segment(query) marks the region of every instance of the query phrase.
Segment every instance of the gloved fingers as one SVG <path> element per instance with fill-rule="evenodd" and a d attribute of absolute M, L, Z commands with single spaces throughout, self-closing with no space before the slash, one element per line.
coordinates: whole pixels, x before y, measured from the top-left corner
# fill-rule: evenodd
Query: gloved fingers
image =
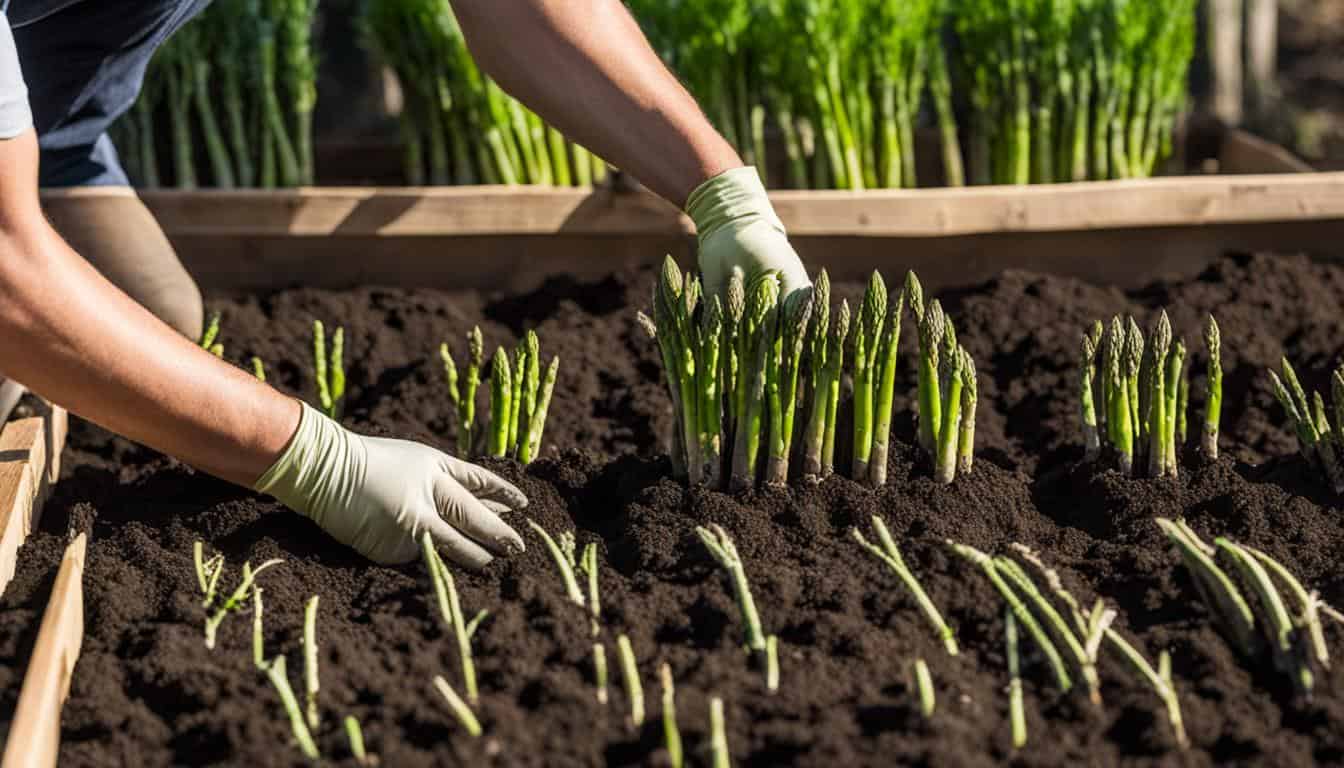
<path fill-rule="evenodd" d="M 451 563 L 473 570 L 481 570 L 493 560 L 492 555 L 444 520 L 434 516 L 427 516 L 424 523 L 437 548 Z"/>
<path fill-rule="evenodd" d="M 480 499 L 483 506 L 498 515 L 513 511 L 514 510 L 507 505 L 490 499 Z"/>
<path fill-rule="evenodd" d="M 446 469 L 451 476 L 472 495 L 480 499 L 487 499 L 498 502 L 513 510 L 526 508 L 528 502 L 526 497 L 516 486 L 483 467 L 451 457 L 446 457 Z"/>
<path fill-rule="evenodd" d="M 471 494 L 450 475 L 445 474 L 436 477 L 433 488 L 434 498 L 440 517 L 448 524 L 494 553 L 508 555 L 524 551 L 525 546 L 521 537 L 481 500 Z"/>

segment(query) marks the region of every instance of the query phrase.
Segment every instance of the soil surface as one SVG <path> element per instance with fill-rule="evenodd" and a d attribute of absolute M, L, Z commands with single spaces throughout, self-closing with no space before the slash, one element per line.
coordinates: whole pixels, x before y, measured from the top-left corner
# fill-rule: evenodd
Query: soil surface
<path fill-rule="evenodd" d="M 1222 534 L 1267 550 L 1331 603 L 1344 603 L 1344 573 L 1336 566 L 1344 538 L 1338 501 L 1303 464 L 1262 373 L 1286 353 L 1311 387 L 1326 383 L 1344 327 L 1344 269 L 1291 256 L 1226 258 L 1196 279 L 1129 292 L 1014 271 L 972 291 L 942 297 L 981 373 L 977 460 L 973 473 L 941 488 L 910 446 L 914 341 L 906 328 L 888 487 L 874 491 L 837 476 L 818 486 L 732 496 L 674 483 L 660 443 L 671 422 L 657 354 L 632 319 L 649 295 L 652 272 L 617 275 L 593 285 L 557 278 L 529 296 L 494 296 L 374 289 L 335 293 L 305 290 L 209 300 L 223 314 L 226 357 L 240 363 L 258 354 L 280 389 L 312 399 L 310 322 L 345 323 L 350 392 L 345 421 L 354 429 L 452 446 L 454 422 L 442 382 L 436 347 L 447 338 L 461 355 L 464 332 L 479 321 L 491 348 L 532 327 L 562 362 L 542 458 L 529 467 L 488 462 L 527 491 L 532 504 L 513 521 L 528 541 L 527 553 L 457 579 L 466 612 L 491 611 L 474 638 L 485 736 L 471 740 L 456 723 L 429 682 L 437 673 L 459 683 L 455 644 L 441 626 L 423 566 L 373 567 L 270 499 L 225 484 L 82 422 L 74 423 L 62 481 L 20 557 L 18 575 L 0 600 L 0 722 L 8 722 L 68 530 L 92 530 L 85 583 L 86 635 L 62 721 L 62 766 L 302 765 L 277 696 L 252 663 L 248 613 L 227 619 L 212 652 L 203 646 L 203 613 L 191 559 L 193 540 L 228 557 L 223 584 L 232 587 L 244 560 L 285 559 L 263 575 L 266 651 L 285 654 L 295 688 L 301 688 L 302 609 L 308 596 L 320 593 L 321 751 L 334 762 L 353 765 L 339 722 L 352 713 L 385 766 L 480 764 L 543 766 L 664 764 L 657 666 L 669 662 L 677 683 L 677 712 L 693 764 L 707 757 L 709 696 L 725 698 L 729 747 L 738 765 L 1088 765 L 1339 764 L 1344 758 L 1342 672 L 1323 672 L 1313 699 L 1299 699 L 1268 663 L 1242 660 L 1219 634 L 1152 517 L 1184 515 L 1204 537 Z M 1077 333 L 1094 318 L 1133 311 L 1144 325 L 1161 305 L 1192 344 L 1195 394 L 1202 391 L 1201 317 L 1212 310 L 1222 326 L 1225 379 L 1223 458 L 1212 464 L 1189 452 L 1179 480 L 1131 479 L 1081 460 L 1075 390 Z M 1151 658 L 1168 648 L 1192 747 L 1178 751 L 1159 700 L 1110 649 L 1102 655 L 1103 707 L 1057 691 L 1040 654 L 1024 639 L 1028 746 L 1015 753 L 1009 739 L 1002 602 L 980 572 L 948 552 L 947 537 L 998 553 L 1017 540 L 1039 550 L 1083 601 L 1101 597 L 1120 611 L 1117 627 Z M 613 659 L 611 702 L 600 706 L 594 695 L 588 616 L 566 600 L 555 566 L 523 517 L 601 546 L 602 639 Z M 737 540 L 766 630 L 780 636 L 782 685 L 770 696 L 740 648 L 742 629 L 729 584 L 692 532 L 707 521 L 721 524 Z M 848 535 L 875 514 L 886 520 L 913 570 L 956 630 L 963 653 L 948 657 L 904 587 Z M 633 729 L 614 654 L 618 632 L 633 640 L 650 716 Z M 939 700 L 932 719 L 921 717 L 910 670 L 916 657 L 928 660 Z M 1343 655 L 1339 626 L 1326 634 Z"/>

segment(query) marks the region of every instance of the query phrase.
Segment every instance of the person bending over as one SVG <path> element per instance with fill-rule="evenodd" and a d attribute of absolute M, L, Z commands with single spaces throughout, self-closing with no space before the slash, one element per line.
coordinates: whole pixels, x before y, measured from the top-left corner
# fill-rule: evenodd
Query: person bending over
<path fill-rule="evenodd" d="M 125 188 L 128 183 L 106 129 L 135 102 L 152 51 L 205 6 L 207 1 L 0 0 L 0 373 L 78 415 L 231 482 L 270 494 L 379 564 L 414 560 L 424 531 L 455 562 L 471 569 L 523 548 L 522 540 L 500 515 L 528 503 L 520 490 L 487 470 L 418 443 L 356 435 L 302 402 L 280 393 L 196 346 L 203 315 L 200 294 L 146 208 L 126 189 L 72 196 L 50 225 L 39 204 L 38 186 Z M 709 124 L 693 99 L 658 59 L 620 0 L 452 0 L 469 46 L 485 73 L 555 127 L 688 212 L 698 229 L 700 265 L 708 292 L 721 292 L 732 271 L 780 270 L 785 292 L 808 286 L 808 277 L 771 206 L 758 175 Z"/>

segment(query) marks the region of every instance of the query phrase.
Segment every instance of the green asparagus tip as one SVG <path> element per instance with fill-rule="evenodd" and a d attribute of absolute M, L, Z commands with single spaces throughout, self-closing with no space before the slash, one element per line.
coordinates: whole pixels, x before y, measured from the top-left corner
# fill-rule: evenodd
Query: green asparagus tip
<path fill-rule="evenodd" d="M 912 270 L 907 272 L 904 288 L 905 300 L 917 321 L 922 323 L 925 311 L 924 294 L 921 284 L 916 274 Z"/>

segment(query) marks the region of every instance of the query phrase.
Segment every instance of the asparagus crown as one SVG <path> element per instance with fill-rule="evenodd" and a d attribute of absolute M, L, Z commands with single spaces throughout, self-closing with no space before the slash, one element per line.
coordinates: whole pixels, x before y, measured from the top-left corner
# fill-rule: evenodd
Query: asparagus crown
<path fill-rule="evenodd" d="M 904 295 L 906 303 L 910 308 L 918 323 L 922 323 L 925 311 L 924 295 L 922 286 L 916 274 L 912 270 L 907 272 L 904 288 Z"/>
<path fill-rule="evenodd" d="M 812 294 L 812 308 L 810 326 L 810 337 L 814 354 L 819 354 L 824 348 L 826 340 L 829 321 L 830 301 L 830 280 L 826 270 L 822 268 L 814 284 Z"/>
<path fill-rule="evenodd" d="M 872 332 L 878 330 L 886 313 L 887 297 L 887 289 L 884 281 L 879 272 L 874 270 L 870 278 L 864 298 L 862 313 L 865 330 Z"/>
<path fill-rule="evenodd" d="M 794 291 L 785 298 L 782 309 L 782 322 L 781 331 L 784 338 L 792 343 L 801 341 L 805 338 L 814 303 L 812 288 L 803 288 Z"/>
<path fill-rule="evenodd" d="M 663 304 L 663 310 L 670 310 L 680 300 L 683 287 L 683 277 L 681 271 L 669 254 L 664 260 L 659 280 L 654 290 L 654 304 L 656 313 L 659 303 Z"/>
<path fill-rule="evenodd" d="M 458 381 L 458 372 L 453 358 L 448 345 L 445 341 L 440 347 L 440 356 L 444 366 L 445 374 L 450 391 L 456 392 Z"/>
<path fill-rule="evenodd" d="M 958 348 L 961 361 L 961 374 L 963 383 L 962 398 L 963 408 L 974 405 L 977 399 L 977 375 L 975 363 L 971 355 L 963 348 Z"/>
<path fill-rule="evenodd" d="M 734 268 L 729 280 L 726 294 L 727 300 L 727 315 L 730 325 L 735 327 L 743 318 L 746 307 L 746 299 L 745 284 L 742 272 Z"/>
<path fill-rule="evenodd" d="M 1080 367 L 1084 369 L 1091 369 L 1095 365 L 1096 355 L 1096 346 L 1092 337 L 1086 333 L 1080 335 L 1081 340 L 1080 347 Z"/>
<path fill-rule="evenodd" d="M 778 303 L 780 288 L 778 273 L 773 271 L 767 271 L 755 279 L 750 286 L 747 321 L 749 328 L 757 330 L 766 319 L 768 314 Z"/>
<path fill-rule="evenodd" d="M 1127 320 L 1126 353 L 1126 360 L 1127 364 L 1131 356 L 1141 364 L 1143 357 L 1145 342 L 1137 323 L 1131 315 Z"/>
<path fill-rule="evenodd" d="M 946 354 L 942 355 L 939 364 L 939 373 L 941 381 L 950 382 L 955 378 L 960 378 L 962 374 L 963 359 L 959 347 L 954 347 Z"/>
<path fill-rule="evenodd" d="M 503 346 L 497 347 L 492 362 L 492 375 L 496 382 L 501 384 L 506 388 L 510 386 L 511 380 L 511 371 L 508 353 Z"/>
<path fill-rule="evenodd" d="M 685 275 L 683 294 L 685 306 L 685 318 L 693 317 L 697 306 L 701 297 L 701 284 L 698 278 L 688 271 Z"/>
<path fill-rule="evenodd" d="M 706 303 L 706 309 L 702 316 L 702 320 L 705 339 L 717 340 L 722 330 L 724 315 L 722 302 L 718 296 L 714 296 Z"/>
<path fill-rule="evenodd" d="M 1304 420 L 1310 415 L 1307 398 L 1294 369 L 1286 357 L 1282 357 L 1281 364 L 1284 381 L 1287 385 L 1289 393 L 1292 397 L 1297 410 L 1301 414 L 1300 418 Z"/>
<path fill-rule="evenodd" d="M 1213 315 L 1211 313 L 1207 319 L 1204 331 L 1204 340 L 1209 359 L 1209 365 L 1211 370 L 1216 367 L 1220 367 L 1220 330 Z"/>
<path fill-rule="evenodd" d="M 1327 433 L 1331 431 L 1330 426 L 1325 407 L 1324 401 L 1319 391 L 1313 391 L 1313 406 L 1315 423 L 1317 430 L 1322 433 Z"/>
<path fill-rule="evenodd" d="M 481 332 L 479 326 L 475 326 L 468 335 L 468 340 L 470 364 L 478 369 L 484 361 L 484 346 L 483 337 Z"/>
<path fill-rule="evenodd" d="M 946 328 L 945 317 L 940 302 L 935 298 L 928 306 L 919 327 L 920 343 L 921 352 L 932 357 L 936 365 L 938 347 L 942 341 Z"/>
<path fill-rule="evenodd" d="M 959 347 L 954 324 L 950 317 L 944 314 L 944 330 L 942 338 L 942 358 L 956 357 Z"/>
<path fill-rule="evenodd" d="M 653 319 L 641 311 L 637 311 L 636 316 L 637 322 L 650 339 L 658 339 L 657 327 Z"/>
<path fill-rule="evenodd" d="M 833 325 L 831 329 L 831 337 L 837 343 L 844 340 L 848 334 L 851 318 L 851 312 L 847 300 L 842 299 Z M 1340 398 L 1340 402 L 1344 402 L 1344 398 Z"/>
<path fill-rule="evenodd" d="M 1100 348 L 1104 331 L 1103 323 L 1099 320 L 1095 320 L 1089 330 L 1088 335 L 1095 354 Z"/>
<path fill-rule="evenodd" d="M 1169 319 L 1166 312 L 1162 309 L 1151 333 L 1151 342 L 1153 346 L 1153 360 L 1157 366 L 1165 365 L 1166 358 L 1172 344 L 1172 333 Z"/>
<path fill-rule="evenodd" d="M 1268 373 L 1274 392 L 1276 398 L 1288 414 L 1291 419 L 1296 422 L 1301 422 L 1303 418 L 1287 389 L 1282 381 L 1271 369 Z"/>

